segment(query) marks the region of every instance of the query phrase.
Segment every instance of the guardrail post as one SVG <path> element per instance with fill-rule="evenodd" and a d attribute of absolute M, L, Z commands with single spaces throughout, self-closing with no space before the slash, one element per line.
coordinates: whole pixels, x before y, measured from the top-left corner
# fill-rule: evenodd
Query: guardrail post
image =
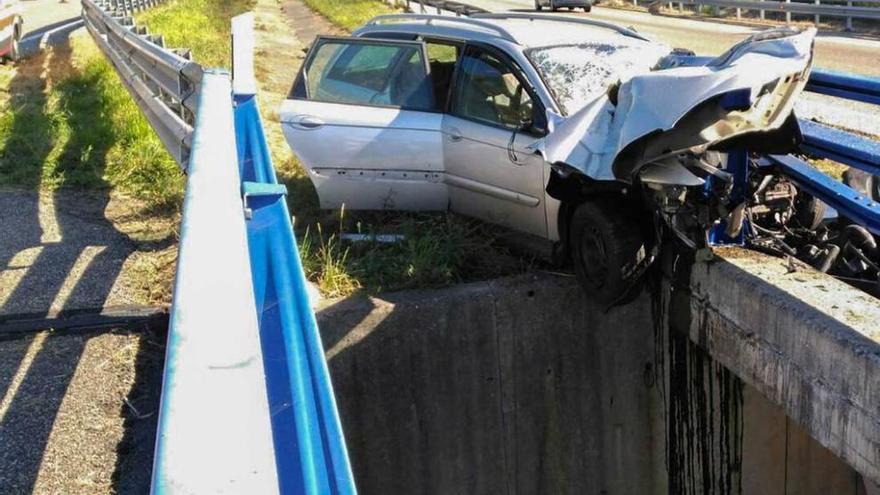
<path fill-rule="evenodd" d="M 821 20 L 819 13 L 814 16 L 814 22 L 817 26 L 820 24 Z M 821 0 L 815 0 L 814 3 L 817 6 L 821 4 Z"/>
<path fill-rule="evenodd" d="M 847 31 L 851 31 L 853 30 L 852 17 L 846 17 L 846 29 Z M 849 0 L 847 2 L 847 7 L 852 7 L 852 2 L 853 1 Z"/>
<path fill-rule="evenodd" d="M 683 2 L 679 2 L 679 11 L 680 13 L 684 13 L 684 6 Z"/>
<path fill-rule="evenodd" d="M 736 15 L 737 19 L 741 19 L 741 11 L 742 9 L 738 7 L 737 9 L 736 7 Z"/>
<path fill-rule="evenodd" d="M 786 11 L 785 15 L 787 24 L 788 23 L 791 23 L 792 18 L 791 16 L 791 12 L 787 11 Z M 791 0 L 785 0 L 786 5 L 791 3 Z"/>
<path fill-rule="evenodd" d="M 761 9 L 760 8 L 759 13 L 760 19 L 763 20 L 765 19 L 765 10 Z M 766 0 L 758 0 L 762 2 Z"/>

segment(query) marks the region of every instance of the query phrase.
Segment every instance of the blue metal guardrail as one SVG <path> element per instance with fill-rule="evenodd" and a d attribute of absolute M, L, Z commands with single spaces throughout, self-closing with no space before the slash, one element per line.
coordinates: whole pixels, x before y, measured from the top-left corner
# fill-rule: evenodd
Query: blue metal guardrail
<path fill-rule="evenodd" d="M 242 55 L 252 43 L 252 17 L 246 15 L 233 22 L 236 90 L 232 90 L 228 75 L 208 71 L 202 84 L 191 157 L 166 363 L 153 478 L 153 493 L 352 494 L 356 491 L 315 316 L 310 303 L 285 197 L 287 189 L 277 182 L 254 93 L 251 58 Z"/>
<path fill-rule="evenodd" d="M 875 235 L 880 235 L 880 203 L 822 173 L 803 161 L 793 157 L 769 156 L 769 161 L 803 188 L 851 220 L 864 226 Z M 859 169 L 874 175 L 880 175 L 880 143 L 867 138 L 818 123 L 801 119 L 800 124 L 804 139 L 801 148 L 807 154 L 827 159 Z M 880 105 L 880 79 L 823 70 L 814 70 L 805 89 L 809 91 L 847 99 Z"/>

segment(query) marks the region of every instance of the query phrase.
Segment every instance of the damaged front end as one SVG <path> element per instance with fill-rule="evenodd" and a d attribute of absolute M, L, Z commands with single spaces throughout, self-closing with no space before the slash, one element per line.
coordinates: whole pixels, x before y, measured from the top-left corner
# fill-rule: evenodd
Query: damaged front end
<path fill-rule="evenodd" d="M 710 230 L 722 223 L 726 236 L 737 237 L 742 226 L 744 215 L 743 191 L 736 191 L 736 173 L 731 158 L 749 152 L 781 154 L 793 151 L 801 140 L 800 131 L 792 110 L 794 102 L 805 86 L 811 67 L 815 29 L 800 30 L 780 28 L 758 34 L 739 43 L 722 55 L 702 65 L 682 66 L 680 57 L 668 56 L 653 70 L 621 82 L 610 89 L 606 101 L 597 101 L 559 124 L 547 137 L 541 150 L 558 174 L 570 174 L 575 170 L 596 181 L 611 181 L 627 185 L 656 216 L 658 227 L 665 226 L 689 247 L 706 247 Z"/>

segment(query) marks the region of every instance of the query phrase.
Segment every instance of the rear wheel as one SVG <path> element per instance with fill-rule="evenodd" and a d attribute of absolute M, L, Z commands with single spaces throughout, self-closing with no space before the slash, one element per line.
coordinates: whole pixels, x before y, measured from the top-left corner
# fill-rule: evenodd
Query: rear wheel
<path fill-rule="evenodd" d="M 588 295 L 603 305 L 609 305 L 626 301 L 628 295 L 634 295 L 638 280 L 634 279 L 635 271 L 646 256 L 647 249 L 644 237 L 634 216 L 615 198 L 606 198 L 595 201 L 589 201 L 580 205 L 573 215 L 570 226 L 569 246 L 577 279 Z"/>
<path fill-rule="evenodd" d="M 543 6 L 541 4 L 539 0 L 535 0 L 535 10 L 537 11 L 541 11 L 543 10 Z"/>
<path fill-rule="evenodd" d="M 591 10 L 591 6 L 592 5 L 588 4 L 587 5 L 583 7 L 583 9 L 585 13 L 589 13 Z"/>

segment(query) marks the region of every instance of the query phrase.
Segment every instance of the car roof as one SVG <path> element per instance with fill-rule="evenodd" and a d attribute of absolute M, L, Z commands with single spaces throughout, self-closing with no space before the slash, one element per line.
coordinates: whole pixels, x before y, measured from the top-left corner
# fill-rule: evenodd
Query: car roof
<path fill-rule="evenodd" d="M 587 41 L 612 41 L 616 38 L 627 38 L 631 42 L 633 38 L 648 42 L 652 42 L 631 29 L 625 28 L 609 23 L 570 16 L 531 14 L 523 13 L 481 13 L 462 17 L 425 14 L 394 14 L 377 16 L 356 32 L 357 36 L 373 32 L 401 32 L 446 37 L 474 41 L 492 41 L 500 39 L 527 48 L 581 43 Z"/>

